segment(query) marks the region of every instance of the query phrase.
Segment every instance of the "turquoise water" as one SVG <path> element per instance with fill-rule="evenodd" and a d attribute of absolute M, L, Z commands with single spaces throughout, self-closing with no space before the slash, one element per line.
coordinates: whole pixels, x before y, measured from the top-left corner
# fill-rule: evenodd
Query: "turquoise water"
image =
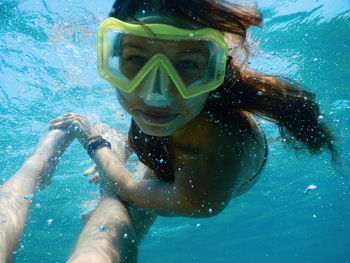
<path fill-rule="evenodd" d="M 344 179 L 332 169 L 327 153 L 313 158 L 304 153 L 296 154 L 273 139 L 278 136 L 277 127 L 268 123 L 262 123 L 271 145 L 268 164 L 260 180 L 249 192 L 233 200 L 225 211 L 217 217 L 206 219 L 170 218 L 159 218 L 140 248 L 140 263 L 183 262 L 350 262 L 350 202 L 349 165 L 344 169 L 348 176 Z M 76 112 L 89 116 L 91 121 L 102 121 L 122 132 L 126 132 L 130 121 L 116 101 L 113 88 L 97 76 L 95 65 L 95 33 L 99 24 L 106 16 L 114 1 L 98 1 L 84 0 L 41 1 L 25 0 L 0 0 L 0 182 L 14 174 L 33 150 L 50 119 L 67 112 Z M 339 147 L 346 163 L 350 161 L 350 66 L 350 2 L 346 0 L 297 0 L 271 1 L 257 1 L 265 17 L 265 27 L 252 30 L 252 39 L 260 49 L 251 61 L 251 66 L 266 72 L 279 73 L 302 82 L 310 90 L 316 93 L 324 115 L 329 117 L 339 139 Z M 92 163 L 81 147 L 75 142 L 63 157 L 52 184 L 36 196 L 29 221 L 15 262 L 65 262 L 82 227 L 80 215 L 98 195 L 98 187 L 88 184 L 82 173 Z M 304 189 L 311 184 L 318 186 L 312 194 L 304 195 Z"/>

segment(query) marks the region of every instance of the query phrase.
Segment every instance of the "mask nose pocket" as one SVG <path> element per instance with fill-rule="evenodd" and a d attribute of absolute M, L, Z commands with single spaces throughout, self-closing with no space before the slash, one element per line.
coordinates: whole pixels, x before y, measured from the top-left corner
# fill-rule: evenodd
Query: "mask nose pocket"
<path fill-rule="evenodd" d="M 144 80 L 141 84 L 139 96 L 142 98 L 147 105 L 152 106 L 164 107 L 170 105 L 173 100 L 173 95 L 172 97 L 169 89 L 171 84 L 171 80 L 167 72 L 162 63 L 157 63 L 151 71 L 147 75 Z"/>

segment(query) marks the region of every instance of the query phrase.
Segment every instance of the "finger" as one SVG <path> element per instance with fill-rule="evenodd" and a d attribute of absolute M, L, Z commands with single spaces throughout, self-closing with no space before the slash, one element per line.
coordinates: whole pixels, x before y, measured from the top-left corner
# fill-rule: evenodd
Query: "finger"
<path fill-rule="evenodd" d="M 81 115 L 73 113 L 68 113 L 63 115 L 62 115 L 50 121 L 51 122 L 57 122 L 61 121 L 72 120 L 72 121 L 76 119 L 84 119 L 85 117 Z"/>
<path fill-rule="evenodd" d="M 59 117 L 50 121 L 50 123 L 56 123 L 69 120 L 74 120 L 70 117 L 66 116 L 62 116 L 60 117 Z"/>
<path fill-rule="evenodd" d="M 97 171 L 97 167 L 98 166 L 94 165 L 93 166 L 86 170 L 83 174 L 83 176 L 88 176 L 96 172 Z"/>
<path fill-rule="evenodd" d="M 83 116 L 76 113 L 68 113 L 61 115 L 56 118 L 50 121 L 53 122 L 54 122 L 62 120 L 72 119 L 79 118 L 83 118 Z"/>
<path fill-rule="evenodd" d="M 70 117 L 75 116 L 80 116 L 82 115 L 73 112 L 69 112 L 69 113 L 64 114 L 61 116 L 68 116 L 66 117 L 72 116 Z"/>
<path fill-rule="evenodd" d="M 49 126 L 50 129 L 61 128 L 66 128 L 70 126 L 71 124 L 72 126 L 72 121 L 70 120 L 65 120 L 67 121 L 63 121 L 52 123 L 50 123 Z"/>

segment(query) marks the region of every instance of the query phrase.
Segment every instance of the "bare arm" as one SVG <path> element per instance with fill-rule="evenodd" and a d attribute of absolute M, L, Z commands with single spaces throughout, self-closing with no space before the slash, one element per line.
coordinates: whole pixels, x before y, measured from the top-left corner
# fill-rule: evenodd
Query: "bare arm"
<path fill-rule="evenodd" d="M 128 137 L 126 134 L 122 134 L 118 132 L 114 129 L 103 123 L 98 122 L 94 125 L 95 131 L 99 134 L 105 139 L 111 142 L 112 147 L 111 150 L 124 165 L 130 157 L 133 151 L 128 144 Z M 83 175 L 86 176 L 91 176 L 88 182 L 100 183 L 100 178 L 98 168 L 95 163 L 94 165 L 85 171 Z"/>
<path fill-rule="evenodd" d="M 66 144 L 62 144 L 61 138 L 64 136 L 64 132 L 60 130 L 55 130 L 50 132 L 43 139 L 32 156 L 25 162 L 18 172 L 14 175 L 0 187 L 0 263 L 10 262 L 13 256 L 12 252 L 15 251 L 24 228 L 29 209 L 31 203 L 31 199 L 37 190 L 40 180 L 52 173 L 57 163 L 60 156 L 64 151 L 66 147 Z"/>

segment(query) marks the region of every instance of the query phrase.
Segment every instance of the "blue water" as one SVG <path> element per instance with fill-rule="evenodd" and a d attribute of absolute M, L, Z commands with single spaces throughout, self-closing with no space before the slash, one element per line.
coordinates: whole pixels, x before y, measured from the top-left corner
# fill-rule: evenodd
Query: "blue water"
<path fill-rule="evenodd" d="M 274 139 L 279 135 L 274 125 L 264 122 L 263 126 L 270 142 L 270 154 L 268 164 L 260 180 L 249 192 L 233 200 L 221 215 L 209 219 L 159 218 L 140 247 L 140 263 L 181 262 L 343 262 L 350 262 L 350 201 L 349 166 L 345 166 L 345 179 L 331 167 L 328 154 L 312 157 L 305 153 L 296 154 Z M 116 100 L 113 88 L 98 77 L 95 65 L 95 34 L 99 24 L 106 16 L 114 1 L 70 0 L 55 1 L 51 0 L 0 0 L 0 183 L 14 174 L 31 153 L 51 119 L 66 112 L 76 112 L 89 116 L 91 121 L 102 121 L 122 132 L 127 132 L 129 120 Z M 251 30 L 251 39 L 260 48 L 250 62 L 251 66 L 265 72 L 282 74 L 301 82 L 310 90 L 317 93 L 317 99 L 325 116 L 329 117 L 339 140 L 339 148 L 345 162 L 350 163 L 350 66 L 350 2 L 346 0 L 263 0 L 258 2 L 264 17 L 265 27 Z M 37 194 L 28 224 L 15 262 L 65 262 L 74 246 L 77 237 L 82 227 L 80 214 L 90 206 L 90 201 L 98 197 L 98 187 L 88 184 L 82 173 L 92 163 L 78 143 L 74 143 L 64 156 L 51 185 Z M 318 187 L 311 195 L 304 195 L 304 189 L 312 184 Z"/>

